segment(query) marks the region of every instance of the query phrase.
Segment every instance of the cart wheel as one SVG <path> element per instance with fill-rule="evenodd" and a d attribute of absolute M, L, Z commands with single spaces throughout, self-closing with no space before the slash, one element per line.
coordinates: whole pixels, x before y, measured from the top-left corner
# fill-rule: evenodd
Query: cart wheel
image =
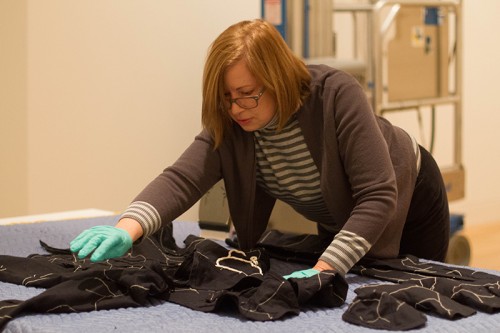
<path fill-rule="evenodd" d="M 471 250 L 469 242 L 466 237 L 460 234 L 455 233 L 450 239 L 449 244 L 447 256 L 445 261 L 450 264 L 460 265 L 467 266 L 470 262 L 470 258 Z"/>

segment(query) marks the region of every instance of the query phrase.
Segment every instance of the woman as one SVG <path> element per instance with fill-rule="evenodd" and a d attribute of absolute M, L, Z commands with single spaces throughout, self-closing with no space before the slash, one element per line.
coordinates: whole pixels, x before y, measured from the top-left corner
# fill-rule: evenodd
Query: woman
<path fill-rule="evenodd" d="M 313 268 L 293 273 L 289 277 L 308 277 L 324 270 L 334 270 L 344 275 L 361 257 L 389 258 L 405 254 L 441 261 L 445 259 L 449 236 L 449 214 L 445 188 L 438 167 L 430 154 L 417 144 L 406 132 L 374 114 L 360 85 L 347 73 L 321 65 L 307 66 L 295 56 L 272 25 L 262 20 L 240 22 L 228 28 L 213 42 L 204 68 L 202 118 L 204 129 L 176 162 L 150 183 L 136 198 L 124 213 L 115 227 L 103 226 L 86 230 L 72 242 L 71 249 L 82 258 L 92 253 L 91 260 L 97 261 L 122 255 L 138 240 L 151 234 L 183 213 L 203 196 L 220 178 L 224 179 L 230 212 L 241 249 L 252 249 L 265 229 L 276 199 L 281 199 L 307 218 L 317 222 L 319 235 L 330 244 Z"/>

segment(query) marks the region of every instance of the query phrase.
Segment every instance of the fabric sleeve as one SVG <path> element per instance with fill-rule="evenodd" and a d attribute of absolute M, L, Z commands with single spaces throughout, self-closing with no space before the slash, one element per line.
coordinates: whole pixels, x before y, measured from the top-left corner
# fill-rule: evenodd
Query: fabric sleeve
<path fill-rule="evenodd" d="M 148 237 L 156 231 L 161 227 L 162 223 L 161 217 L 156 209 L 150 204 L 146 202 L 140 201 L 136 201 L 129 205 L 129 206 L 122 215 L 121 218 L 131 218 L 138 222 L 141 226 L 143 230 L 143 235 L 141 239 Z"/>
<path fill-rule="evenodd" d="M 335 237 L 333 241 L 325 251 L 320 258 L 320 260 L 324 261 L 336 269 L 340 273 L 344 275 L 368 252 L 372 245 L 364 238 L 354 233 L 342 229 Z"/>
<path fill-rule="evenodd" d="M 147 237 L 182 214 L 194 204 L 221 178 L 221 165 L 218 151 L 213 149 L 213 142 L 206 131 L 202 131 L 193 142 L 173 164 L 167 168 L 147 185 L 135 198 L 121 217 L 129 217 L 140 223 L 143 229 L 143 237 Z"/>
<path fill-rule="evenodd" d="M 398 230 L 404 221 L 397 216 L 399 195 L 395 169 L 389 148 L 400 138 L 394 135 L 393 126 L 386 124 L 383 132 L 377 117 L 371 107 L 361 86 L 349 75 L 339 71 L 327 72 L 324 82 L 320 80 L 317 94 L 322 93 L 318 99 L 322 100 L 325 139 L 322 166 L 323 176 L 321 186 L 325 201 L 336 222 L 343 225 L 341 230 L 360 236 L 370 244 L 376 244 L 384 233 L 393 232 L 399 234 Z M 388 256 L 397 255 L 397 246 L 392 246 L 392 238 L 389 244 L 383 239 L 384 252 L 379 255 Z M 412 150 L 410 138 L 405 134 L 404 146 Z"/>

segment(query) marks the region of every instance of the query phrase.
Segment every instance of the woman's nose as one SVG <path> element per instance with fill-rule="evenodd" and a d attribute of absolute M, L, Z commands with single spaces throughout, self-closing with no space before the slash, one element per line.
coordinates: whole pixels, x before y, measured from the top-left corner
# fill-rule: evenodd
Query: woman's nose
<path fill-rule="evenodd" d="M 229 108 L 231 112 L 231 113 L 236 114 L 237 114 L 244 110 L 245 109 L 241 107 L 236 103 L 231 101 L 230 103 L 231 103 Z"/>

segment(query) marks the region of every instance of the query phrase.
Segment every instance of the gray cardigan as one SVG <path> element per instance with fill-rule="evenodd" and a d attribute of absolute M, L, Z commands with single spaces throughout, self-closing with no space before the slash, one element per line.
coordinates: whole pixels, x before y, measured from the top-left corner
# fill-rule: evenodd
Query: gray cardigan
<path fill-rule="evenodd" d="M 321 65 L 313 65 L 308 67 L 312 76 L 310 97 L 296 113 L 306 143 L 320 174 L 321 191 L 326 205 L 335 223 L 365 239 L 373 245 L 368 255 L 380 258 L 394 257 L 398 254 L 401 235 L 417 177 L 417 164 L 412 140 L 406 132 L 374 114 L 360 85 L 349 74 Z M 218 149 L 213 150 L 213 142 L 207 131 L 202 131 L 174 164 L 167 168 L 136 197 L 134 202 L 145 202 L 154 208 L 161 220 L 150 222 L 139 221 L 148 234 L 154 232 L 163 224 L 171 222 L 195 203 L 220 179 L 224 179 L 230 212 L 241 248 L 249 249 L 254 246 L 266 228 L 275 200 L 256 185 L 256 166 L 253 134 L 244 131 L 235 123 Z"/>

